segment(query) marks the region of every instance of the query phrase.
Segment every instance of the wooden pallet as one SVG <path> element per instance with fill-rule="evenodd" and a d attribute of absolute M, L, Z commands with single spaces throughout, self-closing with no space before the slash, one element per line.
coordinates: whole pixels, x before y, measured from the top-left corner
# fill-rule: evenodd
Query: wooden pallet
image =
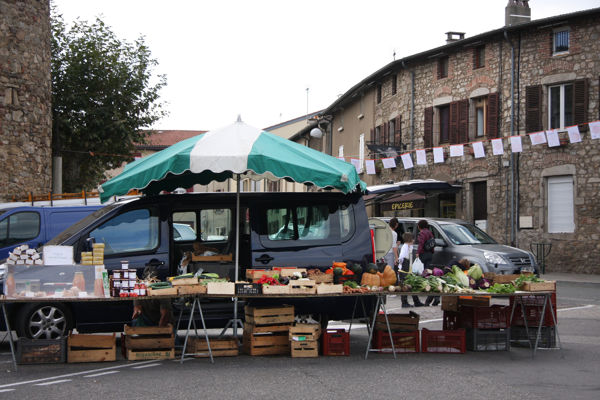
<path fill-rule="evenodd" d="M 175 340 L 172 326 L 160 327 L 130 327 L 125 325 L 122 337 L 122 345 L 123 355 L 129 360 L 171 359 L 175 357 L 174 344 Z"/>
<path fill-rule="evenodd" d="M 294 306 L 286 305 L 279 306 L 258 307 L 250 306 L 245 306 L 246 323 L 257 326 L 275 324 L 293 324 L 295 315 L 294 312 Z"/>
<path fill-rule="evenodd" d="M 291 342 L 291 356 L 294 358 L 318 357 L 319 353 L 319 346 L 318 341 L 315 340 L 313 341 Z"/>
<path fill-rule="evenodd" d="M 94 362 L 116 361 L 116 341 L 115 332 L 111 335 L 71 334 L 67 337 L 67 363 Z"/>
<path fill-rule="evenodd" d="M 233 338 L 209 338 L 212 355 L 213 357 L 234 356 L 239 356 L 239 349 L 237 340 Z M 198 358 L 209 357 L 208 348 L 206 341 L 203 337 L 190 337 L 187 344 L 186 353 L 203 353 L 201 354 L 194 354 L 193 356 Z"/>

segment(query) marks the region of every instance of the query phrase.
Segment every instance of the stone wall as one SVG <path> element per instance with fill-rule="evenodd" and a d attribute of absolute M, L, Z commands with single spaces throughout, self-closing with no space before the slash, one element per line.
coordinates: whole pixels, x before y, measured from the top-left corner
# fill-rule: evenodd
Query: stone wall
<path fill-rule="evenodd" d="M 51 188 L 51 101 L 49 0 L 30 0 L 26 1 L 8 0 L 0 0 L 0 70 L 0 166 L 0 201 L 6 201 L 14 195 L 20 196 L 32 192 L 37 194 L 49 192 Z"/>

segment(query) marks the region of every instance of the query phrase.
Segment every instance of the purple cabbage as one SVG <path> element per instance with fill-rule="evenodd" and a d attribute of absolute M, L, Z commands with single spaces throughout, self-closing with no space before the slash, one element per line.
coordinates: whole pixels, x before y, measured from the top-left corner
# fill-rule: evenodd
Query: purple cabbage
<path fill-rule="evenodd" d="M 476 281 L 472 278 L 470 277 L 468 278 L 469 282 L 469 285 L 471 289 L 477 289 L 478 286 Z"/>
<path fill-rule="evenodd" d="M 433 271 L 431 269 L 427 268 L 428 269 L 424 269 L 422 275 L 424 277 L 428 277 L 432 275 L 433 273 Z"/>
<path fill-rule="evenodd" d="M 485 278 L 481 278 L 481 279 L 477 281 L 477 285 L 479 289 L 487 289 L 491 287 L 491 286 L 490 282 L 486 279 Z"/>
<path fill-rule="evenodd" d="M 439 277 L 443 276 L 444 274 L 444 272 L 439 268 L 435 267 L 434 269 L 433 267 L 433 275 Z"/>

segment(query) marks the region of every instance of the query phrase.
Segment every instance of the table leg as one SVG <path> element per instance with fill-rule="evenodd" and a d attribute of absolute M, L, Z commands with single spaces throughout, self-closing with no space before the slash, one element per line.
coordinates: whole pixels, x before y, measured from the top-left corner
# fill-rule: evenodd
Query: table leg
<path fill-rule="evenodd" d="M 354 306 L 353 304 L 353 309 L 352 313 L 348 330 L 349 334 L 351 332 L 352 324 L 355 317 L 355 314 L 358 301 L 359 297 L 357 295 L 355 298 Z"/>
<path fill-rule="evenodd" d="M 387 310 L 385 305 L 385 301 L 382 301 L 381 304 L 386 322 L 388 334 L 390 339 L 393 354 L 395 359 L 397 358 L 395 350 L 395 347 L 392 333 L 387 314 Z"/>
<path fill-rule="evenodd" d="M 369 330 L 369 335 L 367 347 L 365 355 L 365 359 L 367 359 L 371 346 L 372 337 L 377 315 L 379 310 L 381 299 L 381 298 L 378 294 L 377 296 L 376 305 L 374 311 L 373 318 L 371 322 L 367 322 L 367 325 L 371 324 L 371 328 Z"/>
<path fill-rule="evenodd" d="M 542 309 L 542 313 L 538 327 L 537 332 L 534 348 L 533 349 L 532 358 L 534 358 L 539 343 L 539 339 L 541 335 L 541 330 L 543 326 L 545 318 L 546 303 L 548 299 L 548 295 L 544 295 L 544 301 Z"/>
<path fill-rule="evenodd" d="M 195 300 L 198 304 L 198 308 L 200 313 L 202 324 L 208 349 L 211 363 L 214 363 L 212 352 L 208 335 L 202 309 L 199 298 L 197 297 L 196 296 Z"/>
<path fill-rule="evenodd" d="M 6 327 L 9 340 L 14 369 L 17 371 L 17 365 L 15 353 L 14 344 L 12 335 L 12 331 L 9 324 L 8 317 L 4 303 L 2 303 L 2 310 L 4 317 Z"/>
<path fill-rule="evenodd" d="M 195 297 L 193 301 L 187 328 L 185 336 L 184 343 L 182 351 L 180 363 L 183 363 L 184 358 L 186 353 L 187 345 L 188 340 L 194 313 L 196 303 L 196 299 Z"/>
<path fill-rule="evenodd" d="M 556 319 L 554 307 L 552 303 L 551 296 L 551 294 L 550 294 L 546 296 L 547 300 L 548 302 L 549 300 L 550 309 L 554 325 L 556 338 L 557 340 L 558 349 L 562 349 L 562 346 L 560 340 L 558 329 L 557 319 Z"/>

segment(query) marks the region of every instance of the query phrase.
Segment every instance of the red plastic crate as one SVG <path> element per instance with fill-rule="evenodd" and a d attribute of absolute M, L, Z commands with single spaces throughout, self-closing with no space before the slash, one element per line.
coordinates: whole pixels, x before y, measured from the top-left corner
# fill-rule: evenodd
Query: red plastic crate
<path fill-rule="evenodd" d="M 350 356 L 350 341 L 349 332 L 346 332 L 345 329 L 327 329 L 322 335 L 322 354 L 325 356 Z"/>
<path fill-rule="evenodd" d="M 460 318 L 459 327 L 463 328 L 484 329 L 505 329 L 510 326 L 509 321 L 510 317 L 511 307 L 498 305 L 494 305 L 487 307 L 480 307 L 462 306 L 460 309 Z"/>
<path fill-rule="evenodd" d="M 392 336 L 394 343 L 394 348 L 397 353 L 415 353 L 420 351 L 419 338 L 419 331 L 417 330 L 410 332 L 392 332 Z M 392 348 L 388 331 L 374 330 L 373 345 L 373 349 L 375 349 L 392 352 Z"/>
<path fill-rule="evenodd" d="M 545 295 L 529 295 L 527 296 L 519 296 L 520 298 L 519 304 L 523 303 L 526 306 L 543 306 L 544 302 Z M 556 310 L 556 292 L 551 293 L 551 302 Z M 516 296 L 511 296 L 508 300 L 511 307 L 516 300 Z"/>
<path fill-rule="evenodd" d="M 525 326 L 521 310 L 521 300 L 525 307 L 525 313 L 528 326 L 538 326 L 541 316 L 545 296 L 539 295 L 531 295 L 527 296 L 522 296 L 515 308 L 514 314 L 511 322 L 511 326 Z M 549 304 L 547 303 L 543 326 L 547 327 L 554 326 L 552 315 Z M 554 312 L 554 316 L 557 321 L 557 312 L 556 293 L 551 293 L 551 300 Z M 510 299 L 510 306 L 512 307 L 516 300 L 513 295 Z"/>
<path fill-rule="evenodd" d="M 423 328 L 421 334 L 421 351 L 424 353 L 465 353 L 466 349 L 466 336 L 465 338 L 466 331 L 463 329 L 451 330 L 433 331 Z"/>

